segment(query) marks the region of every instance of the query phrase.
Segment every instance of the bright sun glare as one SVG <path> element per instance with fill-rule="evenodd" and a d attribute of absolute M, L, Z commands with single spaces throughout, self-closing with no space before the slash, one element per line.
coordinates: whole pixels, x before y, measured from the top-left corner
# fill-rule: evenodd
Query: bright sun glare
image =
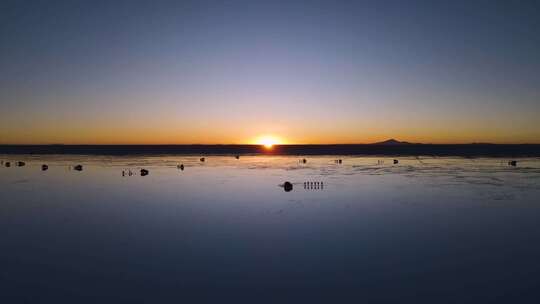
<path fill-rule="evenodd" d="M 262 137 L 261 137 L 256 140 L 256 144 L 262 145 L 267 148 L 269 149 L 273 147 L 273 145 L 280 144 L 280 140 L 278 138 L 271 136 L 264 136 Z"/>

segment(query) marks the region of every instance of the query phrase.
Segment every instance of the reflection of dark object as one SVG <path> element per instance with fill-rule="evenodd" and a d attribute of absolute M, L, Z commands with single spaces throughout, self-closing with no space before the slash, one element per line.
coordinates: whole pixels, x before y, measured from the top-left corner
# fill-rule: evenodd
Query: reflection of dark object
<path fill-rule="evenodd" d="M 393 162 L 393 164 L 397 164 L 400 162 L 396 159 L 394 159 Z"/>
<path fill-rule="evenodd" d="M 200 160 L 201 162 L 205 162 L 205 158 L 203 157 L 201 157 Z"/>
<path fill-rule="evenodd" d="M 185 165 L 181 164 L 177 166 L 177 168 L 183 171 L 184 170 L 184 166 Z"/>
<path fill-rule="evenodd" d="M 11 166 L 10 162 L 6 162 L 5 165 L 5 167 L 10 167 Z"/>
<path fill-rule="evenodd" d="M 44 171 L 48 170 L 48 165 L 44 164 L 41 166 L 42 171 Z"/>
<path fill-rule="evenodd" d="M 324 188 L 324 184 L 321 180 L 321 182 L 304 182 L 304 189 L 309 190 L 323 190 Z"/>
<path fill-rule="evenodd" d="M 305 164 L 306 162 L 307 164 L 307 160 L 305 158 L 300 161 Z"/>
<path fill-rule="evenodd" d="M 149 174 L 149 171 L 145 169 L 141 169 L 140 172 L 141 176 L 145 176 Z"/>
<path fill-rule="evenodd" d="M 83 170 L 83 166 L 81 165 L 77 165 L 72 168 L 77 171 L 82 171 Z"/>
<path fill-rule="evenodd" d="M 517 166 L 517 161 L 513 160 L 511 161 L 510 162 L 509 160 L 508 165 L 513 166 Z"/>
<path fill-rule="evenodd" d="M 18 167 L 20 167 L 25 166 L 25 162 L 19 161 L 16 163 Z"/>
<path fill-rule="evenodd" d="M 235 158 L 238 159 L 241 157 L 239 155 L 235 155 Z"/>
<path fill-rule="evenodd" d="M 293 187 L 292 183 L 291 183 L 287 181 L 283 184 L 283 186 L 285 191 L 288 192 L 292 191 Z"/>

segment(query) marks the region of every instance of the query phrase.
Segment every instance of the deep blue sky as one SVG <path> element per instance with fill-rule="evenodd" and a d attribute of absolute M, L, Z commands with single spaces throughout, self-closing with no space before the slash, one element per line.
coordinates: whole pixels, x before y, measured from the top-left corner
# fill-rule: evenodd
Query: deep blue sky
<path fill-rule="evenodd" d="M 246 143 L 262 135 L 271 135 L 290 143 L 362 143 L 394 137 L 404 140 L 426 142 L 540 142 L 540 5 L 535 1 L 280 1 L 230 1 L 226 3 L 204 1 L 1 1 L 0 6 L 0 143 Z"/>

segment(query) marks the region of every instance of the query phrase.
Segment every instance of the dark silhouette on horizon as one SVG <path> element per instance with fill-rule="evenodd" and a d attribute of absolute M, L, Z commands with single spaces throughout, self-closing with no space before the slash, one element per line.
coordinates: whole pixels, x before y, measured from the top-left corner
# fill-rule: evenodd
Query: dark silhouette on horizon
<path fill-rule="evenodd" d="M 424 144 L 401 142 L 394 139 L 372 144 L 332 144 L 292 145 L 274 145 L 271 150 L 259 145 L 0 145 L 0 154 L 69 154 L 74 155 L 78 154 L 91 155 L 175 155 L 232 155 L 238 158 L 242 155 L 378 155 L 411 156 L 425 155 L 438 156 L 458 156 L 471 157 L 482 156 L 505 157 L 540 157 L 540 144 Z M 206 157 L 201 157 L 199 161 L 204 162 Z"/>
<path fill-rule="evenodd" d="M 373 143 L 372 145 L 389 145 L 393 146 L 398 145 L 411 145 L 412 143 L 407 142 L 403 141 L 399 141 L 395 139 L 390 139 L 385 141 Z"/>

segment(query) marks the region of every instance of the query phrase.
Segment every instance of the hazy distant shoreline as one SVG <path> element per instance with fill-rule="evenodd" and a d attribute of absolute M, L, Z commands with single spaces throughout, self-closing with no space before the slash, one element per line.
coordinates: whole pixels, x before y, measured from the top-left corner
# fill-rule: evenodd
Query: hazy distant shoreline
<path fill-rule="evenodd" d="M 540 144 L 413 144 L 395 145 L 373 144 L 338 144 L 336 145 L 277 145 L 270 149 L 257 145 L 0 145 L 0 154 L 61 154 L 72 155 L 76 154 L 91 155 L 374 155 L 414 156 L 419 155 L 478 157 L 482 156 L 503 157 L 540 157 Z"/>

